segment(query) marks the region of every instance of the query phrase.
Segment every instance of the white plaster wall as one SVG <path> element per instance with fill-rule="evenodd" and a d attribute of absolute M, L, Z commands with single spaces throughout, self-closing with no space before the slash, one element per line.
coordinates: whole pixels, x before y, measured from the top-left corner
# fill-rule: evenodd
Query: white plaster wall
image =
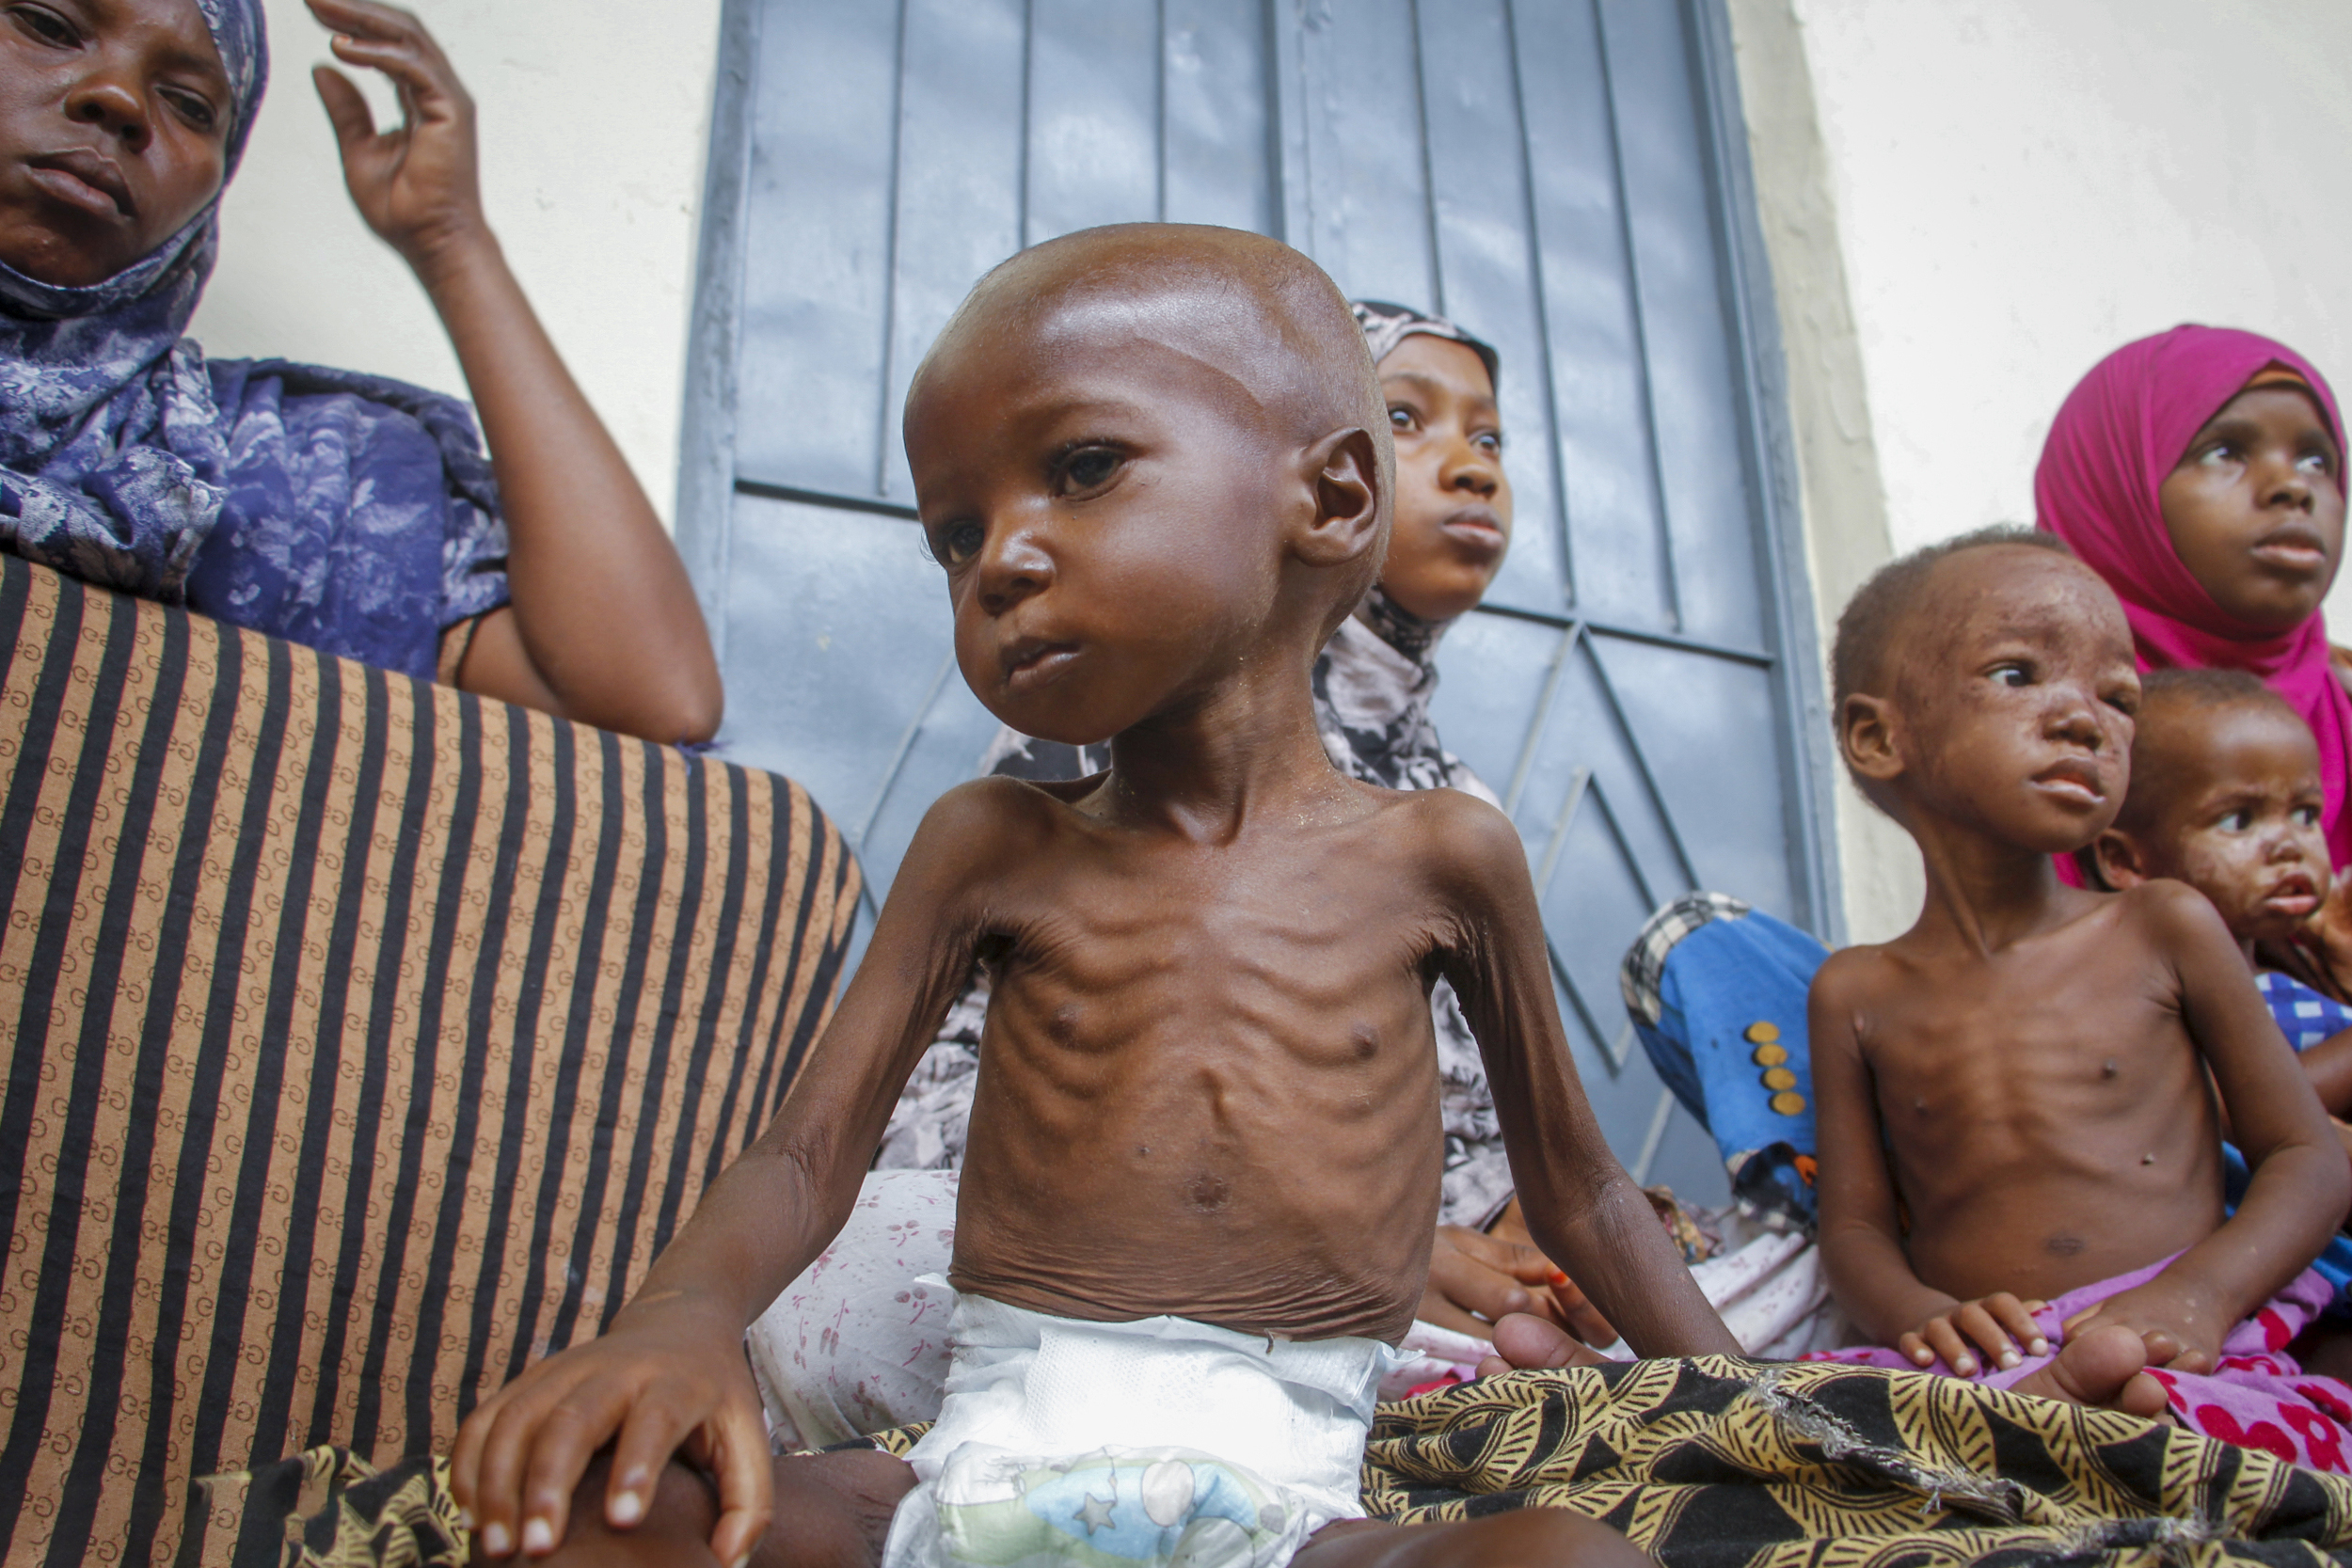
<path fill-rule="evenodd" d="M 721 0 L 571 0 L 560 8 L 504 0 L 407 0 L 437 35 L 477 102 L 485 205 L 507 255 L 563 354 L 666 519 L 675 500 L 686 337 Z M 240 176 L 225 200 L 222 261 L 192 330 L 212 355 L 229 356 L 274 355 L 373 372 L 465 395 L 465 384 L 433 309 L 403 262 L 366 229 L 345 194 L 334 140 L 310 78 L 310 66 L 329 60 L 326 35 L 298 0 L 266 0 L 274 57 L 273 83 Z M 373 91 L 380 124 L 393 119 L 389 91 Z"/>
<path fill-rule="evenodd" d="M 1734 0 L 1748 97 L 1788 87 L 1756 80 L 1758 40 L 1789 21 L 1801 40 L 1859 362 L 1860 385 L 1837 388 L 1846 406 L 1864 408 L 1876 458 L 1887 541 L 1898 551 L 1991 522 L 2032 521 L 2032 469 L 2057 404 L 2090 364 L 2125 341 L 2189 320 L 2259 329 L 2296 345 L 2333 376 L 2352 383 L 2352 329 L 2344 261 L 2352 245 L 2352 98 L 2341 89 L 2344 61 L 2352 59 L 2352 4 L 2325 0 Z M 1917 868 L 1900 837 L 1857 828 L 1842 816 L 1850 926 L 1859 941 L 1898 931 L 1916 912 Z M 1817 515 L 1812 539 L 1823 622 L 1832 621 L 1871 546 Z M 1781 162 L 1803 129 L 1765 124 L 1749 115 L 1759 170 Z M 2352 579 L 2329 599 L 2340 636 L 2352 631 Z M 1819 268 L 1775 245 L 1776 271 Z M 1807 352 L 1807 324 L 1796 322 L 1791 356 Z"/>

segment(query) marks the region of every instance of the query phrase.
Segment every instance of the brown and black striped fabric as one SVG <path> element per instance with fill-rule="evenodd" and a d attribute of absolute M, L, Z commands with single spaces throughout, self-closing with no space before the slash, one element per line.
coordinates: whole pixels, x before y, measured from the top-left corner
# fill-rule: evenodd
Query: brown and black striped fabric
<path fill-rule="evenodd" d="M 0 1018 L 12 1032 L 0 1114 L 0 1533 L 9 1562 L 220 1560 L 235 1523 L 187 1511 L 191 1481 L 330 1442 L 382 1459 L 446 1449 L 463 1412 L 534 1357 L 600 1329 L 720 1166 L 768 1121 L 829 1006 L 860 884 L 840 836 L 797 784 L 339 660 L 0 560 Z"/>

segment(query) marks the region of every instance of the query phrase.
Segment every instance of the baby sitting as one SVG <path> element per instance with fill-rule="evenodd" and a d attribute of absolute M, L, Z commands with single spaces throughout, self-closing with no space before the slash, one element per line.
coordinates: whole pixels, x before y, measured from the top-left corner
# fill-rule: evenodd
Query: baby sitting
<path fill-rule="evenodd" d="M 2121 891 L 2159 876 L 2185 881 L 2207 895 L 2254 967 L 2266 1002 L 2326 1109 L 2336 1118 L 2352 1112 L 2352 1007 L 2312 983 L 2328 978 L 2308 954 L 2310 922 L 2331 893 L 2332 877 L 2324 828 L 2325 791 L 2316 742 L 2304 720 L 2256 676 L 2235 670 L 2164 670 L 2142 676 L 2142 702 L 2132 749 L 2131 786 L 2116 823 L 2077 857 L 2101 886 Z"/>
<path fill-rule="evenodd" d="M 1996 1386 L 2152 1416 L 2168 1409 L 2196 1431 L 2342 1470 L 2352 1388 L 2298 1373 L 2279 1353 L 2328 1293 L 2310 1269 L 2352 1198 L 2352 1173 L 2220 916 L 2194 889 L 2160 879 L 2112 895 L 2065 886 L 2052 863 L 2108 830 L 2124 800 L 2140 686 L 2130 630 L 2111 591 L 2050 536 L 1995 529 L 1916 553 L 1874 577 L 1841 616 L 1833 662 L 1838 741 L 1856 784 L 1918 843 L 1929 888 L 1919 921 L 1894 942 L 1836 953 L 1814 977 L 1808 1007 L 1820 1135 L 1820 1248 L 1837 1302 L 1875 1343 L 1835 1358 L 1976 1375 Z M 2235 1214 L 2225 1214 L 2218 1093 L 2252 1178 Z"/>
<path fill-rule="evenodd" d="M 742 1331 L 841 1227 L 900 1090 L 978 957 L 993 978 L 950 1270 L 954 1352 L 941 1417 L 903 1464 L 874 1455 L 840 1491 L 852 1527 L 888 1508 L 887 1563 L 1168 1563 L 1620 1561 L 1639 1555 L 1606 1528 L 1535 1510 L 1401 1530 L 1359 1524 L 1359 1474 L 1376 1386 L 1427 1279 L 1442 1155 L 1429 988 L 1451 982 L 1481 1044 L 1528 1227 L 1642 1354 L 1737 1352 L 1597 1126 L 1570 1062 L 1522 846 L 1503 815 L 1463 792 L 1391 792 L 1340 774 L 1319 738 L 1309 678 L 1317 652 L 1375 580 L 1390 524 L 1394 465 L 1387 412 L 1361 335 L 1335 286 L 1295 250 L 1230 230 L 1145 225 L 1081 232 L 1025 252 L 982 279 L 921 365 L 904 424 L 926 540 L 945 572 L 961 672 L 993 714 L 1026 736 L 1111 748 L 1108 772 L 1066 784 L 988 777 L 949 791 L 930 812 L 900 868 L 862 964 L 767 1135 L 720 1178 L 603 1338 L 540 1362 L 472 1415 L 453 1455 L 453 1484 L 488 1557 L 572 1545 L 740 1563 L 760 1542 L 781 1485 L 777 1556 L 858 1555 L 842 1530 L 811 1544 L 830 1502 L 803 1478 L 835 1455 L 771 1463 Z M 674 1453 L 716 1478 L 712 1498 Z"/>

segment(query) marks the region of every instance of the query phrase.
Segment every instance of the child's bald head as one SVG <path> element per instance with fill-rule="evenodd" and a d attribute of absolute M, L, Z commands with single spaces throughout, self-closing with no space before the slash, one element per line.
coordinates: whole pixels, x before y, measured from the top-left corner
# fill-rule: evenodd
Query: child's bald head
<path fill-rule="evenodd" d="M 1266 662 L 1299 675 L 1377 577 L 1389 528 L 1394 461 L 1384 400 L 1362 335 L 1337 287 L 1303 255 L 1261 235 L 1207 227 L 1151 224 L 1087 230 L 1027 250 L 988 274 L 949 321 L 911 384 L 904 428 L 921 517 L 957 603 L 959 659 L 981 700 L 1025 734 L 1104 739 L 1186 686 Z M 1040 640 L 1088 642 L 1087 678 L 1038 677 Z"/>
<path fill-rule="evenodd" d="M 1088 230 L 1045 243 L 1010 258 L 984 277 L 955 313 L 920 367 L 910 393 L 910 412 L 929 374 L 975 352 L 1017 345 L 1024 354 L 1048 356 L 1072 348 L 1158 347 L 1199 363 L 1205 386 L 1223 382 L 1239 415 L 1259 421 L 1278 439 L 1302 443 L 1346 426 L 1386 431 L 1386 409 L 1371 356 L 1346 300 L 1327 276 L 1302 253 L 1263 235 L 1212 226 L 1140 223 Z"/>

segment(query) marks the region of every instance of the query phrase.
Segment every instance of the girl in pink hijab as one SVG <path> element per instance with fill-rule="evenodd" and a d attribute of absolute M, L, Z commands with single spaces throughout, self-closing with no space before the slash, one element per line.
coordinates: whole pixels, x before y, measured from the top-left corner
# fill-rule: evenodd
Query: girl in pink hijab
<path fill-rule="evenodd" d="M 2352 865 L 2352 813 L 2346 813 L 2347 778 L 2352 776 L 2352 699 L 2333 670 L 2320 606 L 2341 562 L 2346 513 L 2342 418 L 2324 376 L 2292 349 L 2252 333 L 2189 325 L 2125 345 L 2093 368 L 2059 409 L 2036 473 L 2039 525 L 2062 539 L 2117 592 L 2135 633 L 2141 668 L 2240 668 L 2261 677 L 2307 721 L 2318 741 L 2327 792 L 2326 831 L 2334 865 Z"/>

